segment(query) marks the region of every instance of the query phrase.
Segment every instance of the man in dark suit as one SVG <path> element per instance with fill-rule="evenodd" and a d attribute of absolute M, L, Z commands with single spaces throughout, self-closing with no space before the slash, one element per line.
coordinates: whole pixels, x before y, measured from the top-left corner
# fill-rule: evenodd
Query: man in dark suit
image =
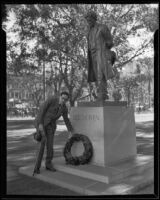
<path fill-rule="evenodd" d="M 66 102 L 69 100 L 69 96 L 68 92 L 62 92 L 59 98 L 55 96 L 51 97 L 47 100 L 44 103 L 40 108 L 39 112 L 36 118 L 35 123 L 37 131 L 40 131 L 46 139 L 46 146 L 47 150 L 46 154 L 46 162 L 45 162 L 47 171 L 48 170 L 55 171 L 55 170 L 52 164 L 53 154 L 53 148 L 54 134 L 56 130 L 56 121 L 60 118 L 58 117 L 63 116 L 63 118 L 68 130 L 70 133 L 71 135 L 73 132 L 73 128 L 68 117 L 68 110 L 66 106 Z"/>

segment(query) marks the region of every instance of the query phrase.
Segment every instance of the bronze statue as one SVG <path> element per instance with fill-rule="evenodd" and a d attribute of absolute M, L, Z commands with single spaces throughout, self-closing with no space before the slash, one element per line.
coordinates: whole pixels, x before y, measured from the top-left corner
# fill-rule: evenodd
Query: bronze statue
<path fill-rule="evenodd" d="M 107 88 L 107 80 L 108 80 L 114 77 L 114 72 L 112 68 L 112 66 L 115 60 L 115 52 L 114 52 L 110 50 L 113 46 L 113 40 L 110 32 L 108 27 L 106 25 L 97 23 L 97 15 L 94 11 L 90 11 L 86 14 L 85 18 L 89 26 L 89 30 L 87 38 L 88 42 L 88 83 L 95 82 L 97 88 L 98 100 L 103 101 L 107 99 L 108 99 Z"/>

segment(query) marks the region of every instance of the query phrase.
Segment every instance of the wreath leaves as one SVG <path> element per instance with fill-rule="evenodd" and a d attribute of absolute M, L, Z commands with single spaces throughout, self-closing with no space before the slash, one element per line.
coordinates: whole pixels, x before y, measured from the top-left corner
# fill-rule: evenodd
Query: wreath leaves
<path fill-rule="evenodd" d="M 88 137 L 82 134 L 79 134 L 75 133 L 67 142 L 64 149 L 63 154 L 65 158 L 66 164 L 77 165 L 81 165 L 89 163 L 93 155 L 93 149 L 92 144 Z M 71 149 L 74 142 L 79 142 L 80 140 L 83 144 L 84 145 L 84 149 L 85 149 L 83 154 L 82 155 L 77 157 L 78 156 L 73 157 L 71 153 Z"/>

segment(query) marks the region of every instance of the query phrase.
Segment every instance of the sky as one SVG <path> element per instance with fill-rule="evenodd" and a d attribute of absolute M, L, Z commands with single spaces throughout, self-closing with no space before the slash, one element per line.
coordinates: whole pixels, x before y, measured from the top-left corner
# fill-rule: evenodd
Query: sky
<path fill-rule="evenodd" d="M 138 30 L 141 31 L 143 36 L 141 37 L 130 36 L 128 39 L 128 40 L 130 44 L 133 48 L 137 49 L 143 41 L 143 40 L 152 38 L 154 37 L 154 33 L 150 32 L 152 33 L 148 33 L 146 34 L 145 30 Z M 153 47 L 151 48 L 147 48 L 145 52 L 146 53 L 144 53 L 138 57 L 141 57 L 139 58 L 146 57 L 153 57 L 154 53 Z"/>

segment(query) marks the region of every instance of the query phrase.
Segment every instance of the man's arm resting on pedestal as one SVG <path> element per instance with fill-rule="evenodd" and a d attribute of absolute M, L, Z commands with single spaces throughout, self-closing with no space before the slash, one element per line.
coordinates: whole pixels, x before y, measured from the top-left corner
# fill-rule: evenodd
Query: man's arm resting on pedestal
<path fill-rule="evenodd" d="M 73 136 L 74 131 L 73 127 L 68 117 L 68 110 L 66 109 L 63 113 L 63 115 L 62 115 L 67 128 L 70 134 L 70 138 L 72 134 Z"/>

